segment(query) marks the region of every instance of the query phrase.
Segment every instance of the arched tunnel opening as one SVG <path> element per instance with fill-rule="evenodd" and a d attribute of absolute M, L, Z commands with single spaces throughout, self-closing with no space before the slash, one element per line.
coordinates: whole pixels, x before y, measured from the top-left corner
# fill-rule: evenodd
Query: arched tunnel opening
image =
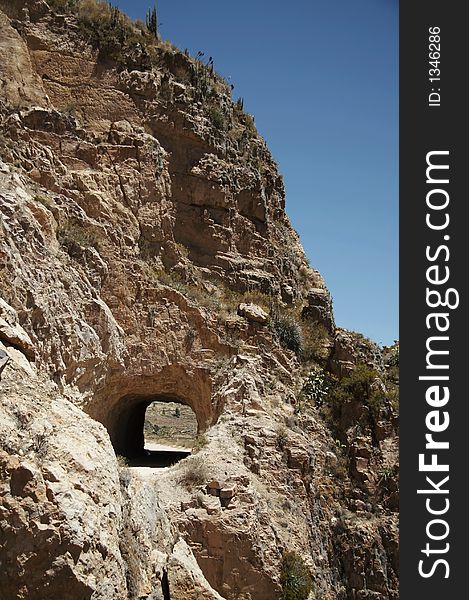
<path fill-rule="evenodd" d="M 192 408 L 178 398 L 164 395 L 150 396 L 129 395 L 122 398 L 115 408 L 112 421 L 114 427 L 109 431 L 116 454 L 124 457 L 130 466 L 164 467 L 169 466 L 190 455 L 201 427 Z"/>

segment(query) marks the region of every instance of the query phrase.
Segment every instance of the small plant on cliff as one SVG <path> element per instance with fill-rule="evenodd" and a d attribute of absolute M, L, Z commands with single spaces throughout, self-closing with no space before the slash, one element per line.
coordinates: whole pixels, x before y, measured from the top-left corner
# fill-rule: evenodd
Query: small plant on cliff
<path fill-rule="evenodd" d="M 227 120 L 221 111 L 216 107 L 210 107 L 208 114 L 211 122 L 216 129 L 221 131 L 225 131 L 228 129 L 228 125 Z"/>
<path fill-rule="evenodd" d="M 244 125 L 246 133 L 249 138 L 253 138 L 257 136 L 257 131 L 254 118 L 251 114 L 247 113 L 243 113 L 241 118 L 239 118 L 240 122 Z"/>
<path fill-rule="evenodd" d="M 284 426 L 280 426 L 277 431 L 276 440 L 276 446 L 278 450 L 282 452 L 285 448 L 288 441 L 288 435 L 287 430 Z"/>
<path fill-rule="evenodd" d="M 49 437 L 48 432 L 44 431 L 42 432 L 38 432 L 33 435 L 32 440 L 32 447 L 34 451 L 39 459 L 44 459 L 49 451 Z"/>
<path fill-rule="evenodd" d="M 124 468 L 129 466 L 129 462 L 128 458 L 122 455 L 118 454 L 116 456 L 116 461 L 117 463 L 119 468 Z"/>
<path fill-rule="evenodd" d="M 368 408 L 370 412 L 370 416 L 375 419 L 379 416 L 382 400 L 380 392 L 372 387 L 378 376 L 374 370 L 363 364 L 358 364 L 350 374 L 339 381 L 332 389 L 329 397 L 333 408 L 339 409 L 341 405 L 347 402 L 363 402 Z"/>
<path fill-rule="evenodd" d="M 299 395 L 299 400 L 313 401 L 316 407 L 321 407 L 324 402 L 333 383 L 331 376 L 325 371 L 321 369 L 313 369 L 309 374 L 303 386 Z"/>
<path fill-rule="evenodd" d="M 380 470 L 378 474 L 381 482 L 385 484 L 391 479 L 395 476 L 398 471 L 398 469 L 397 465 L 393 465 L 389 466 L 389 465 L 385 467 L 383 466 Z"/>
<path fill-rule="evenodd" d="M 203 281 L 195 277 L 190 279 L 187 276 L 174 271 L 167 272 L 162 270 L 152 272 L 151 276 L 155 278 L 164 285 L 171 287 L 191 300 L 201 305 L 210 310 L 220 310 L 221 306 L 220 301 L 217 295 L 208 292 Z M 186 278 L 193 282 L 186 282 Z"/>
<path fill-rule="evenodd" d="M 398 367 L 399 365 L 399 346 L 396 345 L 388 349 L 384 356 L 384 362 L 386 367 Z"/>
<path fill-rule="evenodd" d="M 45 208 L 50 209 L 53 204 L 52 200 L 47 196 L 38 194 L 37 193 L 34 197 L 34 201 L 38 202 L 44 206 Z"/>
<path fill-rule="evenodd" d="M 313 588 L 313 582 L 309 571 L 303 559 L 296 552 L 288 552 L 284 554 L 282 561 L 280 580 L 282 586 L 283 596 L 283 600 L 306 600 Z"/>
<path fill-rule="evenodd" d="M 304 343 L 301 328 L 297 321 L 290 314 L 278 314 L 273 316 L 271 323 L 271 327 L 282 346 L 294 352 L 299 356 L 301 355 Z"/>
<path fill-rule="evenodd" d="M 79 0 L 47 0 L 47 2 L 51 9 L 60 10 L 68 10 L 76 7 L 77 1 Z"/>
<path fill-rule="evenodd" d="M 97 248 L 99 244 L 97 236 L 91 231 L 87 229 L 80 223 L 72 221 L 67 221 L 60 225 L 57 231 L 57 237 L 61 244 L 66 248 L 69 253 L 73 253 L 77 246 L 87 248 L 93 247 Z"/>
<path fill-rule="evenodd" d="M 304 363 L 312 362 L 316 362 L 320 364 L 325 364 L 330 351 L 329 336 L 326 328 L 320 323 L 310 318 L 300 317 L 300 325 L 304 341 L 303 351 L 301 358 Z"/>

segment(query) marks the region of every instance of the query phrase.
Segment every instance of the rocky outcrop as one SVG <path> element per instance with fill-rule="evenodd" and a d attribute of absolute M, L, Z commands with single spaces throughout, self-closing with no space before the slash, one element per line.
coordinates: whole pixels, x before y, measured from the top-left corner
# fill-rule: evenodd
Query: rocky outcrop
<path fill-rule="evenodd" d="M 15 310 L 2 299 L 0 297 L 0 340 L 1 340 L 18 349 L 30 359 L 34 359 L 35 353 L 33 344 L 29 336 L 25 331 L 18 323 L 18 316 Z"/>
<path fill-rule="evenodd" d="M 117 467 L 105 428 L 91 419 L 71 402 L 58 395 L 56 387 L 42 377 L 27 359 L 11 347 L 3 346 L 11 359 L 1 381 L 0 437 L 2 445 L 0 452 L 0 536 L 1 586 L 3 598 L 36 598 L 67 597 L 126 598 L 125 566 L 119 548 L 119 532 L 122 526 L 122 504 Z"/>
<path fill-rule="evenodd" d="M 335 332 L 334 341 L 334 345 L 329 360 L 331 372 L 340 377 L 352 372 L 355 366 L 359 364 L 364 364 L 375 369 L 379 372 L 382 372 L 384 368 L 383 355 L 381 350 L 378 345 L 357 332 L 349 331 L 338 327 Z"/>
<path fill-rule="evenodd" d="M 361 598 L 365 588 L 378 600 L 397 597 L 397 416 L 379 349 L 353 334 L 335 329 L 330 296 L 319 273 L 310 267 L 286 215 L 283 182 L 268 149 L 240 104 L 232 101 L 229 86 L 207 65 L 152 37 L 104 4 L 42 0 L 0 1 L 0 214 L 0 588 L 4 598 L 188 599 L 273 600 L 282 596 L 280 574 L 283 554 L 294 551 L 313 575 L 316 598 Z M 153 400 L 179 402 L 193 409 L 198 426 L 197 453 L 174 466 L 156 473 L 122 464 L 143 451 L 145 410 Z M 376 370 L 376 383 L 383 396 L 371 420 L 365 400 L 347 400 L 333 428 L 330 424 L 325 383 L 308 395 L 300 392 L 309 372 L 343 378 L 360 362 Z M 307 357 L 288 340 L 303 325 L 322 360 L 316 364 L 314 347 Z M 282 337 L 271 323 L 283 316 Z"/>

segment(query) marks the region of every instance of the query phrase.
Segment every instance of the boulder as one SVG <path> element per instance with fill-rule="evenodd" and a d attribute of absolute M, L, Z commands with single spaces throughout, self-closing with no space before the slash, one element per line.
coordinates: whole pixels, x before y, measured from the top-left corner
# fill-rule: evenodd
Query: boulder
<path fill-rule="evenodd" d="M 34 360 L 35 352 L 31 339 L 24 329 L 19 325 L 16 311 L 0 297 L 0 340 L 1 340 L 16 347 L 22 351 L 30 360 Z"/>
<path fill-rule="evenodd" d="M 255 304 L 251 303 L 241 303 L 238 307 L 238 314 L 243 317 L 252 322 L 258 323 L 264 325 L 268 322 L 269 316 L 261 307 Z"/>

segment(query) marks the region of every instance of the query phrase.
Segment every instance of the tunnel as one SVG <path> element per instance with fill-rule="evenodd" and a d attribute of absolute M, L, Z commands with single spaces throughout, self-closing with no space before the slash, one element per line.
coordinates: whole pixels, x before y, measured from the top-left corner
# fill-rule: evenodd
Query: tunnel
<path fill-rule="evenodd" d="M 113 418 L 114 427 L 110 434 L 115 453 L 129 459 L 135 459 L 147 455 L 152 451 L 147 442 L 147 449 L 145 446 L 145 431 L 147 431 L 147 438 L 151 437 L 148 433 L 149 428 L 145 421 L 147 410 L 151 405 L 158 404 L 167 404 L 170 408 L 176 412 L 175 406 L 184 406 L 185 403 L 181 401 L 178 397 L 162 395 L 152 396 L 129 395 L 122 398 L 116 408 Z M 199 430 L 199 426 L 195 425 L 194 437 Z M 196 423 L 196 415 L 191 411 L 194 417 Z M 165 442 L 171 444 L 171 442 L 167 440 Z"/>
<path fill-rule="evenodd" d="M 145 455 L 145 416 L 148 408 L 153 402 L 174 403 L 181 407 L 189 407 L 193 411 L 196 422 L 197 434 L 203 433 L 216 421 L 218 413 L 217 404 L 212 401 L 212 384 L 209 370 L 202 368 L 190 368 L 173 363 L 150 375 L 116 372 L 115 377 L 109 378 L 99 391 L 92 396 L 85 409 L 90 416 L 103 424 L 107 430 L 116 454 L 131 460 Z"/>

